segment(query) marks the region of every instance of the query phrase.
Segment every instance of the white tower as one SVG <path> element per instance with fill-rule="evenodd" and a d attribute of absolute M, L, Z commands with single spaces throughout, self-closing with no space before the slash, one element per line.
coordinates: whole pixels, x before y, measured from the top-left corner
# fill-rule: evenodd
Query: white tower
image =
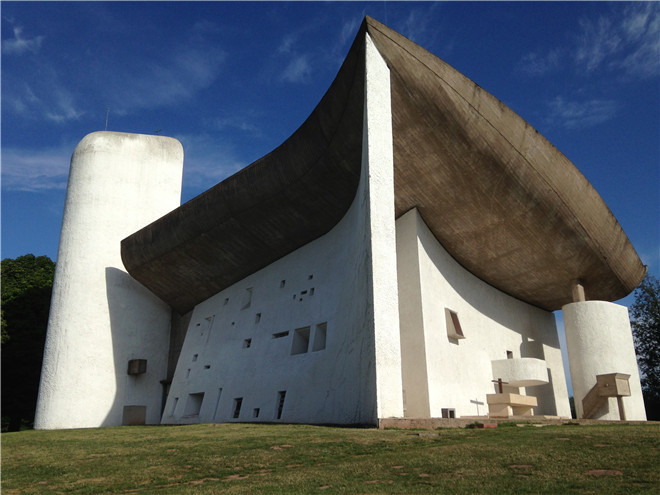
<path fill-rule="evenodd" d="M 124 270 L 120 255 L 120 240 L 179 206 L 182 180 L 183 152 L 181 144 L 173 138 L 110 132 L 96 132 L 86 136 L 76 147 L 71 160 L 70 170 L 35 420 L 35 429 L 48 429 L 108 426 L 134 422 L 159 423 L 162 395 L 160 380 L 166 378 L 171 308 L 130 277 Z"/>

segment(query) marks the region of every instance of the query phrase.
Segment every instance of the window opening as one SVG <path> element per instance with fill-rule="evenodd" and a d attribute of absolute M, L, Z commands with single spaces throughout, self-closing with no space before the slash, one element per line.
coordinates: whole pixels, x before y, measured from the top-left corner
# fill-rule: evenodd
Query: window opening
<path fill-rule="evenodd" d="M 194 354 L 192 360 L 194 362 L 196 362 L 198 358 L 198 354 Z"/>
<path fill-rule="evenodd" d="M 258 418 L 259 416 L 260 409 L 258 408 L 254 408 L 253 411 L 253 418 Z"/>
<path fill-rule="evenodd" d="M 243 398 L 235 398 L 234 401 L 234 406 L 233 413 L 232 417 L 235 419 L 239 418 L 240 412 L 241 407 Z"/>
<path fill-rule="evenodd" d="M 326 345 L 327 323 L 325 322 L 317 325 L 314 334 L 314 340 L 312 348 L 312 351 L 317 351 L 325 349 Z"/>
<path fill-rule="evenodd" d="M 245 339 L 243 342 L 243 348 L 249 348 L 251 347 L 251 343 L 252 339 Z"/>
<path fill-rule="evenodd" d="M 213 418 L 214 420 L 217 419 L 217 415 L 219 407 L 220 401 L 222 394 L 223 389 L 222 388 L 218 388 L 218 393 L 215 408 Z"/>
<path fill-rule="evenodd" d="M 261 313 L 257 313 L 255 317 L 255 323 L 259 323 L 261 319 Z"/>
<path fill-rule="evenodd" d="M 250 307 L 251 305 L 252 296 L 253 288 L 247 288 L 244 293 L 243 300 L 242 309 L 246 309 Z"/>
<path fill-rule="evenodd" d="M 192 369 L 187 369 L 186 376 L 186 378 L 189 378 L 191 370 Z"/>
<path fill-rule="evenodd" d="M 312 280 L 313 278 L 313 274 L 311 274 L 308 276 L 308 280 Z"/>
<path fill-rule="evenodd" d="M 173 416 L 175 412 L 179 399 L 178 396 L 177 398 L 174 398 L 173 404 L 170 415 L 172 415 Z"/>
<path fill-rule="evenodd" d="M 225 298 L 224 303 L 224 305 L 227 305 L 229 301 L 229 298 Z"/>
<path fill-rule="evenodd" d="M 192 393 L 194 394 L 189 394 L 185 409 L 184 416 L 198 416 L 201 409 L 204 397 L 204 393 Z"/>
<path fill-rule="evenodd" d="M 274 333 L 272 336 L 272 338 L 276 339 L 285 337 L 289 335 L 289 331 L 286 331 L 282 332 Z"/>
<path fill-rule="evenodd" d="M 304 353 L 308 351 L 310 336 L 310 326 L 297 329 L 294 332 L 291 354 L 292 355 Z"/>
<path fill-rule="evenodd" d="M 442 418 L 448 419 L 452 419 L 455 418 L 455 409 L 451 408 L 442 408 L 441 410 L 441 414 Z"/>
<path fill-rule="evenodd" d="M 277 419 L 281 419 L 286 393 L 286 391 L 279 391 L 278 393 L 277 412 L 276 417 Z"/>
<path fill-rule="evenodd" d="M 210 369 L 211 365 L 210 367 L 210 364 L 208 364 L 203 367 L 206 369 Z"/>
<path fill-rule="evenodd" d="M 281 280 L 280 284 L 280 288 L 284 288 L 286 283 L 286 281 L 285 280 Z"/>
<path fill-rule="evenodd" d="M 464 339 L 465 337 L 463 333 L 457 313 L 447 308 L 445 308 L 446 323 L 447 327 L 447 332 L 449 337 L 455 339 Z"/>
<path fill-rule="evenodd" d="M 310 296 L 314 295 L 315 290 L 316 289 L 312 288 L 310 290 Z"/>
<path fill-rule="evenodd" d="M 507 359 L 513 359 L 513 352 L 509 350 L 506 351 L 507 357 Z"/>

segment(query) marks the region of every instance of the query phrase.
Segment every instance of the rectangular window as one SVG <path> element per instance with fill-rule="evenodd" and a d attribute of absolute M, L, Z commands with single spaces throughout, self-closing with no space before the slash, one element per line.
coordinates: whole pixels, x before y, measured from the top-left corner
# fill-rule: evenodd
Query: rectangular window
<path fill-rule="evenodd" d="M 246 309 L 250 307 L 251 305 L 252 296 L 253 288 L 246 288 L 243 297 L 242 309 Z"/>
<path fill-rule="evenodd" d="M 310 335 L 310 326 L 297 329 L 294 332 L 291 355 L 294 355 L 303 353 L 307 353 L 309 345 Z"/>
<path fill-rule="evenodd" d="M 316 328 L 314 334 L 314 339 L 312 349 L 312 351 L 317 351 L 325 349 L 326 345 L 327 323 L 316 324 Z"/>
<path fill-rule="evenodd" d="M 280 288 L 284 288 L 286 283 L 286 281 L 285 280 L 281 280 L 280 284 Z"/>
<path fill-rule="evenodd" d="M 235 419 L 239 418 L 243 398 L 235 398 L 234 401 L 234 405 L 232 417 Z"/>
<path fill-rule="evenodd" d="M 286 331 L 282 332 L 274 333 L 272 336 L 272 338 L 276 339 L 285 337 L 289 335 L 289 331 Z"/>
<path fill-rule="evenodd" d="M 189 394 L 188 399 L 186 403 L 184 414 L 186 416 L 198 416 L 203 402 L 204 397 L 204 393 L 196 393 L 192 394 Z"/>
<path fill-rule="evenodd" d="M 243 342 L 243 348 L 250 348 L 251 346 L 251 340 L 253 339 L 245 339 Z"/>
<path fill-rule="evenodd" d="M 259 416 L 260 409 L 258 408 L 254 408 L 253 411 L 253 418 L 258 418 Z"/>
<path fill-rule="evenodd" d="M 445 307 L 446 324 L 447 328 L 447 333 L 450 338 L 457 339 L 465 339 L 462 329 L 457 313 Z"/>
<path fill-rule="evenodd" d="M 455 418 L 455 409 L 451 408 L 442 408 L 441 411 L 442 418 L 448 419 L 452 419 Z"/>
<path fill-rule="evenodd" d="M 222 388 L 219 388 L 217 397 L 216 404 L 213 417 L 214 420 L 217 419 L 217 415 L 222 394 Z"/>
<path fill-rule="evenodd" d="M 178 404 L 179 398 L 174 398 L 173 404 L 170 415 L 174 415 L 176 408 Z"/>
<path fill-rule="evenodd" d="M 281 420 L 283 409 L 286 393 L 286 391 L 279 391 L 278 393 L 277 408 L 276 418 Z"/>
<path fill-rule="evenodd" d="M 509 350 L 506 351 L 507 357 L 507 359 L 513 359 L 513 352 Z"/>
<path fill-rule="evenodd" d="M 261 313 L 257 313 L 255 316 L 255 323 L 259 323 L 261 319 Z"/>

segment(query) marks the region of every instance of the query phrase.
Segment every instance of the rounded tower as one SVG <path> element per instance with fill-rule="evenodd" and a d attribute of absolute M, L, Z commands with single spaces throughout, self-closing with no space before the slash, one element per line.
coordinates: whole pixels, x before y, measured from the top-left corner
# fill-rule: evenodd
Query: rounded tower
<path fill-rule="evenodd" d="M 109 426 L 130 422 L 159 422 L 162 393 L 160 382 L 166 375 L 171 317 L 170 307 L 129 276 L 123 268 L 119 241 L 180 205 L 183 153 L 182 145 L 174 138 L 103 131 L 87 135 L 76 147 L 71 162 L 36 413 L 35 429 L 48 429 Z"/>

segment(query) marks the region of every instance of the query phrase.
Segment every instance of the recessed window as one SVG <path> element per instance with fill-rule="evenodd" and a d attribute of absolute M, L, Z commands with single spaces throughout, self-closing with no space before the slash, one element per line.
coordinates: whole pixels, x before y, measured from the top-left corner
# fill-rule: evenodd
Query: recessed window
<path fill-rule="evenodd" d="M 322 323 L 315 326 L 314 339 L 312 349 L 312 351 L 317 351 L 325 349 L 326 345 L 327 323 Z"/>
<path fill-rule="evenodd" d="M 308 277 L 308 280 L 312 280 L 313 279 L 313 275 L 311 273 Z"/>
<path fill-rule="evenodd" d="M 192 360 L 194 362 L 196 362 L 198 358 L 198 354 L 194 354 Z"/>
<path fill-rule="evenodd" d="M 189 378 L 191 371 L 191 369 L 187 369 L 186 376 L 186 378 Z"/>
<path fill-rule="evenodd" d="M 259 323 L 261 319 L 261 313 L 257 313 L 255 316 L 255 323 Z"/>
<path fill-rule="evenodd" d="M 302 292 L 301 290 L 301 295 L 303 295 L 307 294 L 308 291 L 307 290 L 303 290 Z"/>
<path fill-rule="evenodd" d="M 310 333 L 310 326 L 297 329 L 294 332 L 291 354 L 294 355 L 303 353 L 307 353 L 309 347 Z"/>
<path fill-rule="evenodd" d="M 234 404 L 232 417 L 235 419 L 239 418 L 243 398 L 235 398 L 233 404 L 233 406 Z"/>
<path fill-rule="evenodd" d="M 277 406 L 276 419 L 281 419 L 283 410 L 284 403 L 285 401 L 286 391 L 279 391 L 278 393 Z"/>
<path fill-rule="evenodd" d="M 178 404 L 179 398 L 174 398 L 173 404 L 170 415 L 172 415 L 173 416 L 175 411 Z"/>
<path fill-rule="evenodd" d="M 450 338 L 457 339 L 464 339 L 465 337 L 463 333 L 461 325 L 457 313 L 445 307 L 446 324 L 447 328 L 447 333 Z"/>
<path fill-rule="evenodd" d="M 312 287 L 310 290 L 310 296 L 313 296 L 315 291 L 314 287 L 313 289 Z"/>
<path fill-rule="evenodd" d="M 225 298 L 224 303 L 224 305 L 227 305 L 229 301 L 229 298 Z"/>
<path fill-rule="evenodd" d="M 513 352 L 509 350 L 506 351 L 507 357 L 507 359 L 513 359 Z"/>
<path fill-rule="evenodd" d="M 128 361 L 128 366 L 127 371 L 128 375 L 137 375 L 146 373 L 147 369 L 147 359 L 132 359 Z"/>
<path fill-rule="evenodd" d="M 284 288 L 286 283 L 286 280 L 281 280 L 280 284 L 280 288 Z"/>
<path fill-rule="evenodd" d="M 245 339 L 243 342 L 243 348 L 249 348 L 251 347 L 251 343 L 252 339 Z"/>
<path fill-rule="evenodd" d="M 252 296 L 253 288 L 246 288 L 243 297 L 242 309 L 246 309 L 250 307 L 251 305 Z"/>
<path fill-rule="evenodd" d="M 289 335 L 289 331 L 286 331 L 282 332 L 275 333 L 271 336 L 275 339 L 283 338 Z"/>
<path fill-rule="evenodd" d="M 192 393 L 194 394 L 189 394 L 185 409 L 184 416 L 198 416 L 201 409 L 204 397 L 204 393 Z"/>
<path fill-rule="evenodd" d="M 222 395 L 222 388 L 219 388 L 218 391 L 216 402 L 216 404 L 213 417 L 214 421 L 217 418 L 220 402 Z"/>
<path fill-rule="evenodd" d="M 206 369 L 210 369 L 211 365 L 210 367 L 210 364 L 208 364 L 203 367 Z"/>
<path fill-rule="evenodd" d="M 260 409 L 261 408 L 254 408 L 252 417 L 254 418 L 258 418 L 259 417 Z"/>
<path fill-rule="evenodd" d="M 442 418 L 448 419 L 452 419 L 455 418 L 455 409 L 451 408 L 442 408 L 441 410 L 441 414 Z"/>

